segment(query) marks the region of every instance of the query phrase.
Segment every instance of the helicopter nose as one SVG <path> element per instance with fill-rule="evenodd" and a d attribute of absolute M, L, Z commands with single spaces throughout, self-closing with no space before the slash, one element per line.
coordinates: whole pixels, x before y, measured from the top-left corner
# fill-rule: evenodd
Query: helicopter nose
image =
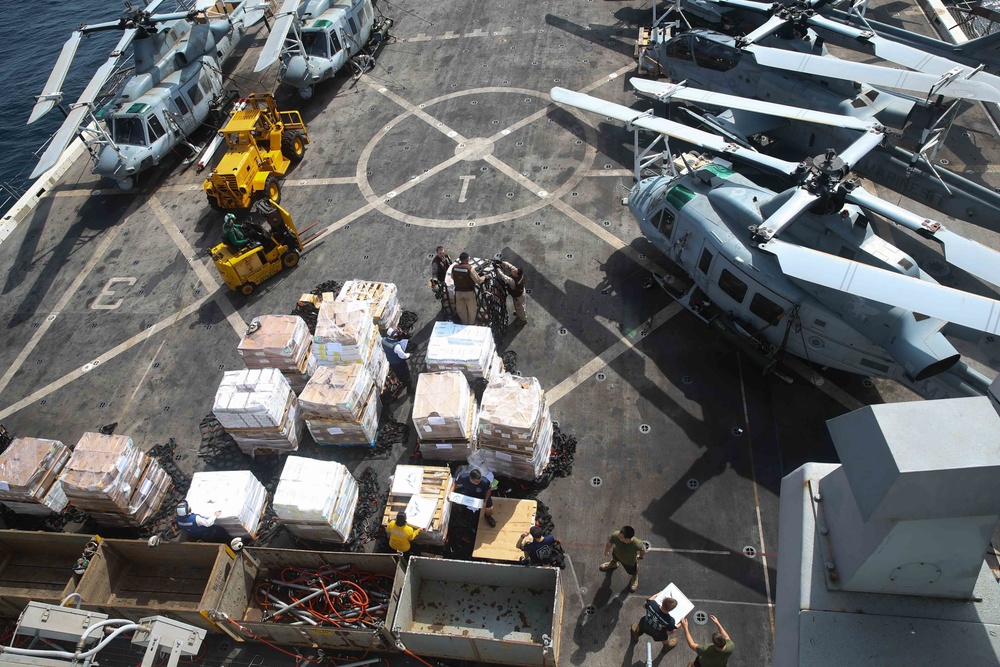
<path fill-rule="evenodd" d="M 286 81 L 305 81 L 308 76 L 308 62 L 301 56 L 294 56 L 288 61 L 284 77 Z"/>
<path fill-rule="evenodd" d="M 125 177 L 125 165 L 121 156 L 116 151 L 106 148 L 101 152 L 92 173 L 113 178 Z"/>

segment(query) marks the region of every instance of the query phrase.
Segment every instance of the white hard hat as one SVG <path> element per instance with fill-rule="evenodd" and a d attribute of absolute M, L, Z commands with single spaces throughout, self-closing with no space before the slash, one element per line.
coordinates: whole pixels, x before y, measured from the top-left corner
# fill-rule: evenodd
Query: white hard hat
<path fill-rule="evenodd" d="M 398 332 L 397 328 L 392 327 L 388 327 L 386 331 L 386 336 L 390 338 L 394 338 Z"/>

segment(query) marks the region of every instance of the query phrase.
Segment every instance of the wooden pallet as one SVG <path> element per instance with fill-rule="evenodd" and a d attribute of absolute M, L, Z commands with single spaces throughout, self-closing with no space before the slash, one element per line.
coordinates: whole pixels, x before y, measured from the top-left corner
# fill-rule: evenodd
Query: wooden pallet
<path fill-rule="evenodd" d="M 424 470 L 419 495 L 430 498 L 437 498 L 437 506 L 429 528 L 430 532 L 440 532 L 445 528 L 442 524 L 442 515 L 444 511 L 448 496 L 453 486 L 450 469 L 446 467 L 437 467 L 423 466 Z M 397 513 L 406 509 L 411 496 L 407 495 L 395 495 L 390 493 L 386 503 L 382 525 L 387 526 L 390 521 L 395 519 Z"/>
<path fill-rule="evenodd" d="M 634 57 L 637 61 L 640 55 L 649 44 L 651 36 L 651 28 L 645 27 L 639 27 L 638 34 L 634 49 Z"/>

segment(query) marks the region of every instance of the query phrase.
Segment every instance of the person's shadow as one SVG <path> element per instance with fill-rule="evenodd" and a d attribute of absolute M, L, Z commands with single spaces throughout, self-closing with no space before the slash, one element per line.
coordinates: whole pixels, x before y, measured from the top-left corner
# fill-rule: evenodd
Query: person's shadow
<path fill-rule="evenodd" d="M 577 649 L 569 660 L 574 665 L 584 664 L 588 654 L 601 651 L 618 623 L 621 610 L 629 594 L 629 588 L 624 588 L 617 596 L 612 596 L 611 581 L 613 572 L 608 572 L 590 604 L 581 613 L 577 620 L 574 630 L 574 639 Z"/>

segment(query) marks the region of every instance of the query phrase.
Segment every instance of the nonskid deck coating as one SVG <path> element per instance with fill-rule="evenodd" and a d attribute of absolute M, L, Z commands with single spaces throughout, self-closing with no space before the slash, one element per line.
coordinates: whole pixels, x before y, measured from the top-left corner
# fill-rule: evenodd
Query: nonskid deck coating
<path fill-rule="evenodd" d="M 497 586 L 436 580 L 423 580 L 420 585 L 413 612 L 413 623 L 402 631 L 439 633 L 451 636 L 492 639 L 542 644 L 542 635 L 550 633 L 552 622 L 552 591 L 540 591 L 514 586 Z"/>

